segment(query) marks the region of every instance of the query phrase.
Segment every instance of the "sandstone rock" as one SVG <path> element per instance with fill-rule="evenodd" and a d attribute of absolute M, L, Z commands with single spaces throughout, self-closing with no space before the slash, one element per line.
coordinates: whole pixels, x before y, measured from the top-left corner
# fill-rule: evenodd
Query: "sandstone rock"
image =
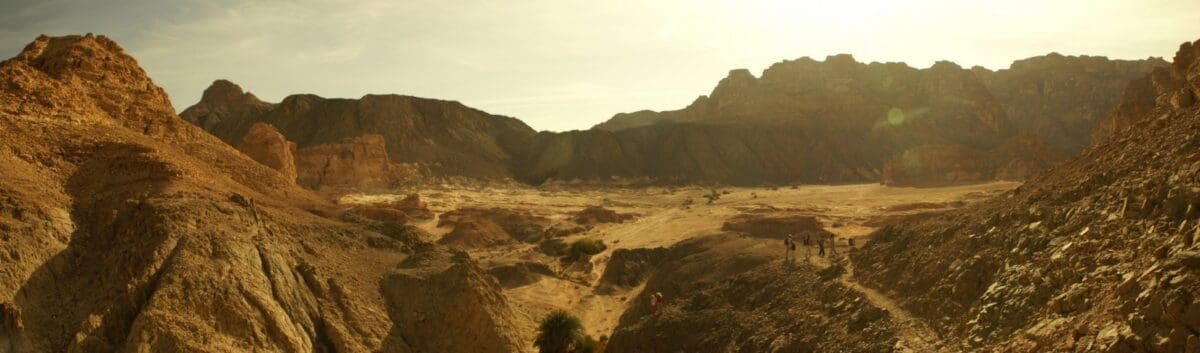
<path fill-rule="evenodd" d="M 295 144 L 288 141 L 270 125 L 256 122 L 250 129 L 237 147 L 240 151 L 256 161 L 281 173 L 285 179 L 295 181 L 297 177 L 297 173 L 293 154 L 295 153 Z"/>
<path fill-rule="evenodd" d="M 396 326 L 387 341 L 385 352 L 523 352 L 532 340 L 527 334 L 516 330 L 515 315 L 494 278 L 480 270 L 474 262 L 461 253 L 449 253 L 436 249 L 416 254 L 405 262 L 382 283 L 382 292 L 389 305 L 389 314 Z"/>
<path fill-rule="evenodd" d="M 316 190 L 326 189 L 387 190 L 403 182 L 414 179 L 422 174 L 416 166 L 395 163 L 389 158 L 383 137 L 378 135 L 364 135 L 343 142 L 323 144 L 297 150 L 295 154 L 295 164 L 299 174 L 298 183 L 304 187 Z"/>

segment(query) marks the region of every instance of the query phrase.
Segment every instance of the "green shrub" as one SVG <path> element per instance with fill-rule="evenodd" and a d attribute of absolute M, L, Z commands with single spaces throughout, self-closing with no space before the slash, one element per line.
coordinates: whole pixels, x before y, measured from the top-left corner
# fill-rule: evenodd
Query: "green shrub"
<path fill-rule="evenodd" d="M 563 310 L 555 310 L 541 320 L 534 343 L 534 347 L 538 348 L 539 353 L 565 353 L 569 351 L 572 346 L 582 346 L 581 342 L 587 341 L 582 323 L 578 318 Z"/>

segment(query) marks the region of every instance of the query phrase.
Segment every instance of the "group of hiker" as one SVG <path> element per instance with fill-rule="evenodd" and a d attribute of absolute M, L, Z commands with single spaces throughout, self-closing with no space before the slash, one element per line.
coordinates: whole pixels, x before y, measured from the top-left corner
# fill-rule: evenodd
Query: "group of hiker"
<path fill-rule="evenodd" d="M 811 251 L 814 244 L 817 248 L 818 256 L 823 257 L 826 255 L 826 247 L 828 246 L 830 255 L 837 255 L 837 250 L 833 234 L 825 235 L 804 234 L 801 238 L 801 245 L 805 248 L 806 254 L 806 259 L 811 256 Z M 797 243 L 792 234 L 788 234 L 784 239 L 785 251 L 785 259 L 790 260 L 794 257 L 793 253 L 797 250 Z M 847 241 L 848 246 L 852 248 L 855 246 L 855 239 L 851 236 Z"/>

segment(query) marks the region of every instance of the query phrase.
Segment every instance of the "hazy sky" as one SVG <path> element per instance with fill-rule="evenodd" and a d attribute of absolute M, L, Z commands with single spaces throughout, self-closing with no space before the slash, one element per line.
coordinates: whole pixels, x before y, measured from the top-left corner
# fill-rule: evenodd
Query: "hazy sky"
<path fill-rule="evenodd" d="M 778 60 L 851 53 L 861 61 L 901 61 L 924 68 L 936 60 L 952 60 L 964 66 L 1006 67 L 1012 60 L 1052 52 L 1101 55 L 1127 59 L 1163 56 L 1170 58 L 1180 42 L 1200 38 L 1200 0 L 814 1 L 713 1 L 691 0 L 645 1 L 466 1 L 462 0 L 376 1 L 174 1 L 152 0 L 106 1 L 0 0 L 0 56 L 10 57 L 40 33 L 55 35 L 92 32 L 113 37 L 167 90 L 179 111 L 194 103 L 213 79 L 227 78 L 271 102 L 293 93 L 312 93 L 328 97 L 358 97 L 368 93 L 394 93 L 453 100 L 493 113 L 519 117 L 538 130 L 585 129 L 622 111 L 679 109 L 710 90 L 732 68 L 748 68 L 757 73 Z"/>

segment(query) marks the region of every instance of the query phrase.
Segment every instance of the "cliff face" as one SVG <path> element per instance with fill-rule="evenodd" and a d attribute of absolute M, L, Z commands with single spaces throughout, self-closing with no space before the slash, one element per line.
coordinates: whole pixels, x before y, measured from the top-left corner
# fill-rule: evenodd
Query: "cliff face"
<path fill-rule="evenodd" d="M 1132 84 L 1118 109 L 1118 126 L 1076 158 L 1037 177 L 1012 192 L 958 211 L 888 227 L 878 231 L 864 248 L 851 256 L 861 280 L 890 291 L 902 306 L 936 326 L 965 351 L 1011 351 L 1181 352 L 1200 348 L 1200 304 L 1194 299 L 1200 296 L 1200 211 L 1200 155 L 1195 151 L 1200 142 L 1200 83 L 1200 63 L 1195 42 L 1182 45 L 1170 69 L 1162 69 Z"/>
<path fill-rule="evenodd" d="M 1117 102 L 1126 85 L 1131 81 L 1143 77 L 1155 69 L 1167 66 L 1167 62 L 1159 58 L 1140 60 L 1110 60 L 1104 57 L 1086 56 L 1065 56 L 1055 53 L 1016 61 L 1008 69 L 993 71 L 977 67 L 972 69 L 1005 110 L 1015 129 L 1017 134 L 1036 135 L 1059 148 L 1073 154 L 1089 144 L 1092 127 L 1107 114 Z"/>
<path fill-rule="evenodd" d="M 269 123 L 301 149 L 324 144 L 339 143 L 365 135 L 382 135 L 390 159 L 396 162 L 423 164 L 436 173 L 492 179 L 513 177 L 508 161 L 521 152 L 534 131 L 519 120 L 485 113 L 454 102 L 395 95 L 368 95 L 358 99 L 328 99 L 312 95 L 293 95 L 276 104 L 263 103 L 227 81 L 216 81 L 205 93 L 200 102 L 180 113 L 181 117 L 201 127 L 227 142 L 234 143 L 242 138 L 254 123 Z"/>
<path fill-rule="evenodd" d="M 296 153 L 295 165 L 299 172 L 298 183 L 302 186 L 315 190 L 329 189 L 386 190 L 405 182 L 411 182 L 426 174 L 415 164 L 393 162 L 389 157 L 384 137 L 370 134 L 336 143 L 327 143 L 300 149 Z"/>
<path fill-rule="evenodd" d="M 405 238 L 368 223 L 343 222 L 337 207 L 299 187 L 285 174 L 260 164 L 197 127 L 177 117 L 165 94 L 147 77 L 136 61 L 107 37 L 89 36 L 39 37 L 14 58 L 0 63 L 0 178 L 0 352 L 233 352 L 237 351 L 378 352 L 386 340 L 400 334 L 421 339 L 415 328 L 396 326 L 388 314 L 388 301 L 380 287 L 395 265 L 408 256 L 401 250 L 417 244 L 394 244 Z M 412 352 L 403 341 L 388 346 L 391 351 Z"/>

